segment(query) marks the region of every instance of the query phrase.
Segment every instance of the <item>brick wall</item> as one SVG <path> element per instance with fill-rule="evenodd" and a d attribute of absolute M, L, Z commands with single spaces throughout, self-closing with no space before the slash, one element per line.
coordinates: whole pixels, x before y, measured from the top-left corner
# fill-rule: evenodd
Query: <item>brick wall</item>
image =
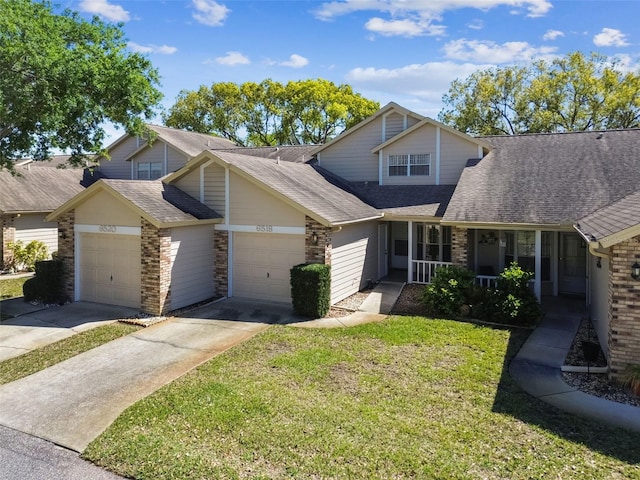
<path fill-rule="evenodd" d="M 170 289 L 171 283 L 171 229 L 158 229 L 142 217 L 141 223 L 141 309 L 145 312 L 154 315 L 163 315 L 171 308 L 171 293 Z"/>
<path fill-rule="evenodd" d="M 608 338 L 609 354 L 610 377 L 618 378 L 627 364 L 640 364 L 640 280 L 636 280 L 631 277 L 631 267 L 633 263 L 640 262 L 640 236 L 611 247 L 609 294 L 609 334 Z"/>
<path fill-rule="evenodd" d="M 15 234 L 14 219 L 13 215 L 0 215 L 0 251 L 3 253 L 0 257 L 0 269 L 4 269 L 6 265 L 10 262 L 11 257 L 11 253 L 8 249 L 8 243 L 15 241 Z"/>
<path fill-rule="evenodd" d="M 331 227 L 325 227 L 310 217 L 306 217 L 305 226 L 305 261 L 308 263 L 318 263 L 331 265 L 332 241 Z M 314 242 L 313 237 L 315 233 L 318 240 Z"/>
<path fill-rule="evenodd" d="M 228 295 L 229 247 L 229 231 L 224 231 L 216 230 L 213 235 L 214 251 L 214 292 L 216 296 L 225 297 Z"/>
<path fill-rule="evenodd" d="M 63 262 L 63 284 L 66 297 L 70 301 L 75 301 L 75 209 L 62 215 L 58 219 L 58 258 Z"/>
<path fill-rule="evenodd" d="M 452 226 L 451 230 L 452 242 L 452 263 L 466 267 L 468 266 L 468 229 Z"/>

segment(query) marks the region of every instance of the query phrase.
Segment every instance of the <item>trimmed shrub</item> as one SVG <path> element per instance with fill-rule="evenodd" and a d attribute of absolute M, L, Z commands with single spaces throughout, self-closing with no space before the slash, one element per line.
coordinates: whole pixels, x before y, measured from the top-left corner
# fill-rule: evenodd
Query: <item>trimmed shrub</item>
<path fill-rule="evenodd" d="M 35 264 L 35 276 L 24 283 L 23 288 L 24 301 L 35 301 L 47 304 L 60 303 L 64 303 L 65 299 L 62 277 L 63 271 L 63 265 L 61 261 L 54 260 L 40 261 Z"/>
<path fill-rule="evenodd" d="M 49 257 L 48 248 L 42 241 L 34 240 L 25 245 L 23 241 L 19 240 L 15 242 L 9 242 L 7 246 L 11 254 L 11 258 L 8 264 L 10 270 L 19 271 L 34 271 L 36 262 L 43 261 Z"/>
<path fill-rule="evenodd" d="M 474 286 L 475 273 L 463 267 L 454 265 L 449 265 L 437 268 L 433 282 L 426 287 L 422 299 L 428 314 L 433 315 L 439 315 L 454 318 L 460 316 L 463 305 L 467 305 Z"/>
<path fill-rule="evenodd" d="M 296 314 L 315 318 L 323 317 L 328 313 L 330 306 L 330 294 L 331 272 L 329 265 L 319 264 L 300 264 L 291 268 L 290 273 L 290 278 L 293 308 Z"/>

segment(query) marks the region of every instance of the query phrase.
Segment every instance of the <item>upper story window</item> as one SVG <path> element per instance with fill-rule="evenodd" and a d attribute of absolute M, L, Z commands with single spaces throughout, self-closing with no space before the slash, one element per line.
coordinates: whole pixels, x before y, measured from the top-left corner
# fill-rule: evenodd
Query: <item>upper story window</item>
<path fill-rule="evenodd" d="M 430 154 L 404 154 L 400 155 L 388 155 L 388 172 L 389 176 L 430 176 Z"/>
<path fill-rule="evenodd" d="M 142 180 L 154 180 L 162 176 L 162 167 L 161 162 L 138 162 L 137 165 L 137 179 Z"/>

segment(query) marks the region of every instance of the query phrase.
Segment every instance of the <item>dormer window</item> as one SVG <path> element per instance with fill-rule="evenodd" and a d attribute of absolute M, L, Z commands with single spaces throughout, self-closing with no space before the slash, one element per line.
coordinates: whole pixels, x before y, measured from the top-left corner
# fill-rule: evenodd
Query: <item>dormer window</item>
<path fill-rule="evenodd" d="M 137 162 L 137 179 L 142 180 L 154 180 L 162 176 L 162 166 L 161 162 Z"/>
<path fill-rule="evenodd" d="M 391 155 L 388 156 L 388 176 L 430 176 L 430 162 L 431 154 L 413 154 Z"/>

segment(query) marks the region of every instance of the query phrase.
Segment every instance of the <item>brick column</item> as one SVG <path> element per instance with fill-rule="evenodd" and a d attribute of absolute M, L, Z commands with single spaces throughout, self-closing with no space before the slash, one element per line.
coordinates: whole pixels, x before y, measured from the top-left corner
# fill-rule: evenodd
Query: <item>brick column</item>
<path fill-rule="evenodd" d="M 8 244 L 11 242 L 15 242 L 15 238 L 14 215 L 0 215 L 0 249 L 2 253 L 0 257 L 0 270 L 6 268 L 10 262 L 12 255 L 8 248 Z"/>
<path fill-rule="evenodd" d="M 142 217 L 141 222 L 141 309 L 145 312 L 154 315 L 164 315 L 171 307 L 171 293 L 170 289 L 171 281 L 171 261 L 170 257 L 171 249 L 171 229 L 158 229 Z"/>
<path fill-rule="evenodd" d="M 640 280 L 636 280 L 631 277 L 631 266 L 636 262 L 640 262 L 640 235 L 632 239 L 611 247 L 611 252 L 609 278 L 609 333 L 608 337 L 609 357 L 608 361 L 610 368 L 609 377 L 618 378 L 628 364 L 640 364 Z"/>
<path fill-rule="evenodd" d="M 452 262 L 453 264 L 462 266 L 466 268 L 468 264 L 468 229 L 452 226 L 451 230 L 452 242 Z"/>
<path fill-rule="evenodd" d="M 226 297 L 228 293 L 229 251 L 229 231 L 215 230 L 213 235 L 214 253 L 214 295 L 221 297 Z"/>
<path fill-rule="evenodd" d="M 58 217 L 58 259 L 62 261 L 63 267 L 63 288 L 68 301 L 75 301 L 75 209 Z"/>
<path fill-rule="evenodd" d="M 308 263 L 317 263 L 331 265 L 332 241 L 331 227 L 326 227 L 309 217 L 306 217 L 305 228 L 305 261 Z M 318 240 L 314 242 L 313 237 L 315 233 Z"/>

